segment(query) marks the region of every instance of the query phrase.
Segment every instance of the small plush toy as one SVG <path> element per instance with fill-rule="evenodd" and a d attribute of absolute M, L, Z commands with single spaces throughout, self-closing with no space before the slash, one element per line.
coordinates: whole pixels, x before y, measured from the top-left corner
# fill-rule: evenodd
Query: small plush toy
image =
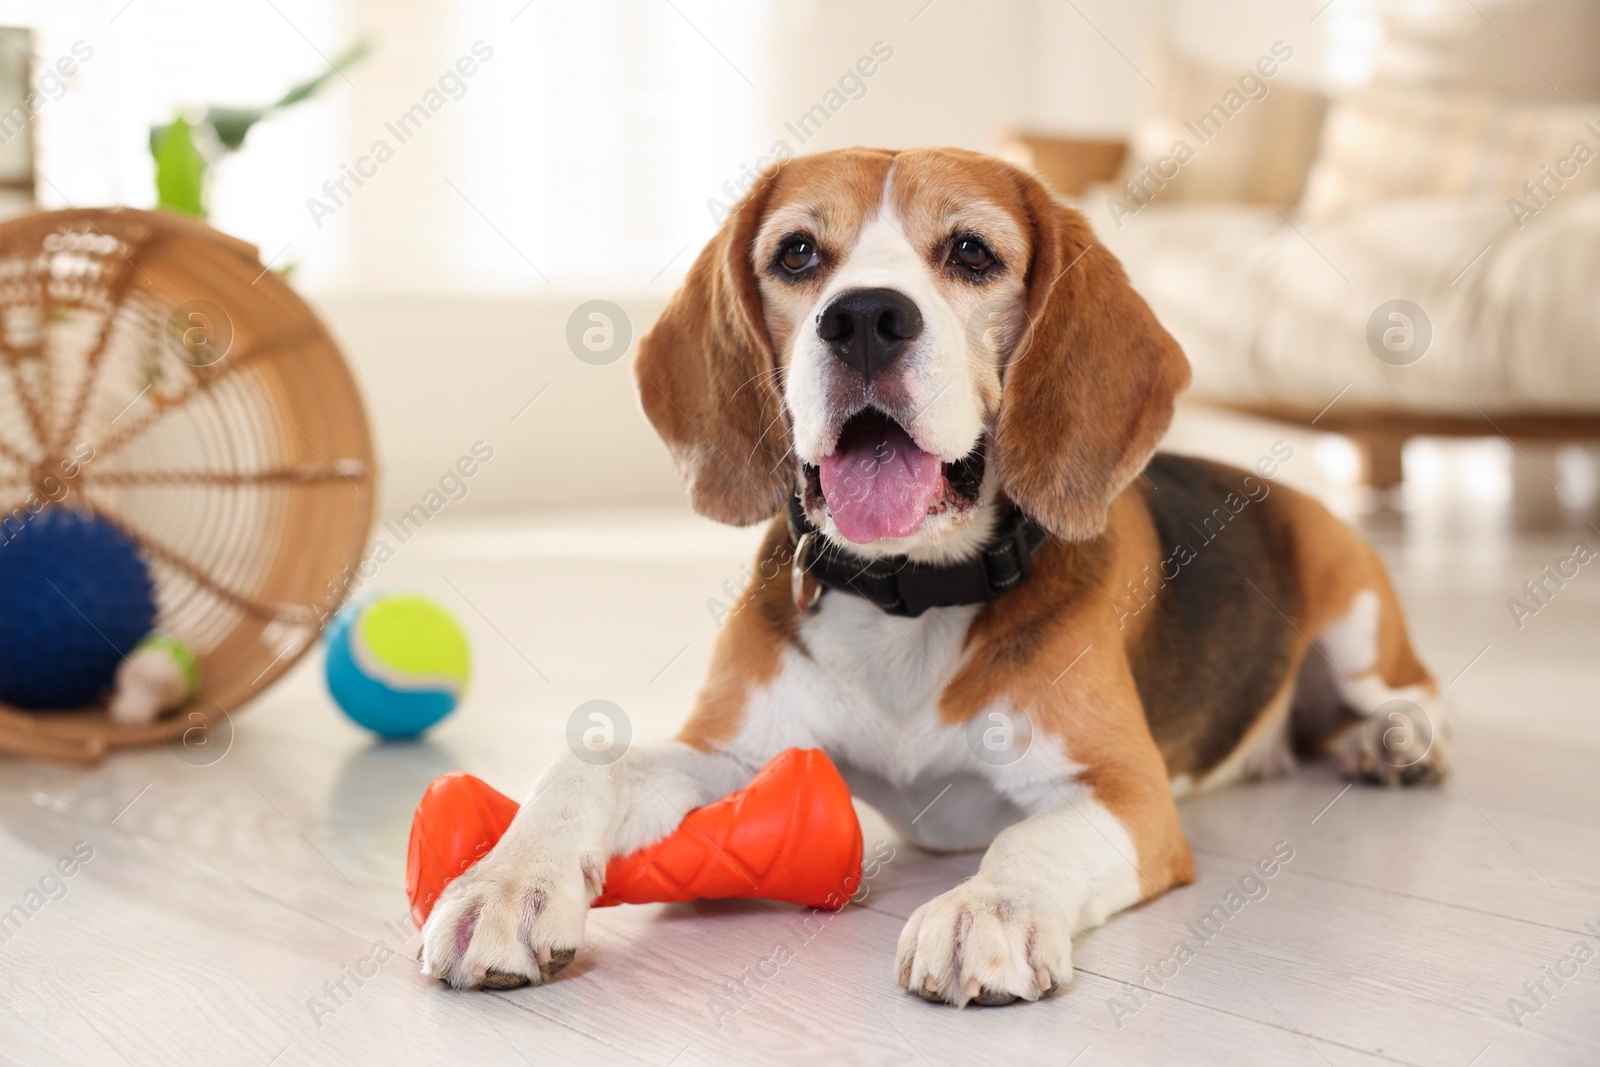
<path fill-rule="evenodd" d="M 344 609 L 327 629 L 325 675 L 331 695 L 348 716 L 361 725 L 387 738 L 403 738 L 418 735 L 454 710 L 469 678 L 470 652 L 464 632 L 444 607 L 415 594 L 390 593 L 360 600 Z"/>
<path fill-rule="evenodd" d="M 863 837 L 846 784 L 824 752 L 814 749 L 789 749 L 779 754 L 742 789 L 688 814 L 677 830 L 655 844 L 609 862 L 603 891 L 592 906 L 735 898 L 765 898 L 832 910 L 841 909 L 860 884 Z M 436 779 L 427 789 L 414 814 L 407 859 L 407 894 L 419 929 L 446 887 L 492 849 L 518 812 L 518 804 L 471 775 L 455 772 Z"/>
<path fill-rule="evenodd" d="M 78 708 L 98 702 L 112 685 L 119 662 L 153 629 L 156 610 L 152 577 L 133 540 L 114 523 L 95 514 L 62 506 L 51 506 L 27 517 L 10 517 L 0 529 L 0 701 L 30 710 Z"/>
<path fill-rule="evenodd" d="M 116 687 L 109 704 L 109 713 L 112 721 L 121 726 L 145 725 L 154 721 L 161 713 L 181 705 L 194 693 L 199 681 L 199 662 L 191 648 L 175 636 L 157 633 L 146 637 L 118 667 L 115 674 Z"/>

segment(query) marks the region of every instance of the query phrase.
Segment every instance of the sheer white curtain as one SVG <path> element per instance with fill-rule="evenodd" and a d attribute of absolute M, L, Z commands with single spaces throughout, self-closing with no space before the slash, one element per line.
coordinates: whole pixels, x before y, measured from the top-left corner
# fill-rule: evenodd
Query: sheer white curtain
<path fill-rule="evenodd" d="M 349 42 L 366 36 L 376 50 L 313 100 L 254 128 L 243 151 L 223 161 L 212 187 L 212 223 L 255 243 L 275 265 L 297 264 L 301 283 L 311 288 L 485 291 L 639 286 L 680 273 L 713 226 L 705 203 L 770 144 L 770 3 L 765 0 L 396 0 L 87 0 L 71 3 L 0 3 L 0 22 L 34 26 L 45 65 L 80 41 L 94 50 L 63 93 L 35 117 L 45 206 L 154 202 L 147 132 L 183 107 L 262 103 L 321 70 Z"/>
<path fill-rule="evenodd" d="M 680 272 L 713 227 L 705 202 L 769 145 L 768 3 L 745 0 L 609 0 L 579 4 L 535 2 L 509 21 L 525 0 L 495 6 L 459 0 L 460 38 L 490 41 L 497 51 L 459 119 L 452 182 L 453 267 L 477 283 L 516 287 L 538 277 L 527 261 L 557 284 L 608 283 L 644 287 L 661 271 Z"/>

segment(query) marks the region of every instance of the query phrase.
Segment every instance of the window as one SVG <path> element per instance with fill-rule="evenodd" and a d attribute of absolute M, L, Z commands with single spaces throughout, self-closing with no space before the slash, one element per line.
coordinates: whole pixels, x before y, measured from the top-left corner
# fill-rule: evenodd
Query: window
<path fill-rule="evenodd" d="M 313 288 L 527 291 L 541 287 L 644 286 L 657 276 L 680 273 L 714 226 L 707 206 L 771 141 L 765 83 L 769 6 L 744 0 L 604 0 L 575 4 L 538 0 L 419 0 L 400 6 L 386 0 L 199 3 L 174 0 L 108 0 L 100 3 L 0 5 L 0 19 L 35 27 L 44 64 L 81 41 L 94 51 L 64 93 L 36 116 L 44 206 L 155 202 L 148 130 L 188 106 L 261 104 L 327 67 L 327 58 L 364 34 L 377 49 L 314 99 L 254 128 L 241 152 L 220 162 L 210 191 L 212 224 L 254 243 L 273 266 L 297 265 L 300 283 Z"/>

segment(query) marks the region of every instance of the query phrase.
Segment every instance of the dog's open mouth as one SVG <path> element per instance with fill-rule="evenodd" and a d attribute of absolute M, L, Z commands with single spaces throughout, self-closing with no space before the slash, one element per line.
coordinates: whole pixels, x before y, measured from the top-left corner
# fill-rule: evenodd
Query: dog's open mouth
<path fill-rule="evenodd" d="M 870 407 L 856 414 L 844 425 L 832 454 L 822 458 L 817 466 L 805 466 L 806 490 L 803 502 L 809 511 L 824 502 L 840 535 L 855 543 L 866 544 L 885 538 L 903 538 L 914 534 L 928 516 L 948 509 L 963 510 L 977 506 L 984 465 L 981 448 L 957 461 L 946 463 L 919 447 L 908 432 L 890 417 Z"/>

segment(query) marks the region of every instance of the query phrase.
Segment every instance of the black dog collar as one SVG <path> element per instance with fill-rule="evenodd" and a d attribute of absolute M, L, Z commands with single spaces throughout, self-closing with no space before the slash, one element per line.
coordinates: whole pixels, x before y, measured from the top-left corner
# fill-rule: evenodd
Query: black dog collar
<path fill-rule="evenodd" d="M 869 560 L 852 555 L 826 539 L 808 520 L 798 493 L 788 498 L 788 522 L 796 540 L 793 578 L 796 606 L 803 611 L 811 610 L 824 589 L 834 589 L 860 596 L 889 614 L 915 617 L 932 607 L 981 603 L 1025 581 L 1031 573 L 1031 557 L 1047 539 L 1047 532 L 1014 508 L 1001 521 L 979 555 L 960 563 L 938 565 L 913 562 L 903 555 Z M 820 588 L 806 593 L 804 575 L 812 577 Z"/>

